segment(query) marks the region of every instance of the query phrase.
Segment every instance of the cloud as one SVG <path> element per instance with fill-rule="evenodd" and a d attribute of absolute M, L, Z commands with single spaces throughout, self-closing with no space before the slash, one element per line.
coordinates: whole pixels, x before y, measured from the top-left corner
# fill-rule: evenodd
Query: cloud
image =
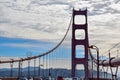
<path fill-rule="evenodd" d="M 120 4 L 119 0 L 114 1 L 112 0 L 108 1 L 108 0 L 105 1 L 101 0 L 94 0 L 88 1 L 80 0 L 82 1 L 74 0 L 69 0 L 65 1 L 61 0 L 53 0 L 55 1 L 47 0 L 46 1 L 40 0 L 11 0 L 3 0 L 5 1 L 0 1 L 0 12 L 1 10 L 0 17 L 0 36 L 6 37 L 19 38 L 27 39 L 40 40 L 53 42 L 57 42 L 57 44 L 64 35 L 68 26 L 72 11 L 73 5 L 75 8 L 76 9 L 88 7 L 88 16 L 89 30 L 89 34 L 90 46 L 91 44 L 95 44 L 100 48 L 100 52 L 103 53 L 116 43 L 120 41 L 119 40 L 120 38 L 118 36 L 120 35 L 119 31 L 120 31 L 119 25 L 120 21 L 120 15 L 119 4 Z M 67 39 L 65 40 L 69 40 L 71 39 Z M 67 35 L 71 35 L 71 32 L 70 34 Z"/>
<path fill-rule="evenodd" d="M 112 47 L 114 45 L 119 42 L 120 38 L 118 36 L 120 35 L 119 32 L 120 29 L 119 26 L 120 21 L 118 20 L 120 19 L 119 16 L 120 16 L 119 11 L 117 8 L 111 8 L 111 4 L 112 6 L 113 4 L 117 6 L 120 3 L 116 1 L 117 2 L 111 1 L 105 1 L 104 4 L 101 0 L 101 2 L 97 2 L 92 5 L 92 9 L 89 11 L 89 15 L 91 15 L 87 18 L 89 18 L 88 23 L 89 21 L 89 34 L 90 44 L 94 44 L 100 48 L 100 52 L 102 56 L 103 55 L 105 51 L 106 51 Z"/>
<path fill-rule="evenodd" d="M 118 0 L 90 0 L 92 1 L 86 0 L 80 0 L 82 1 L 76 0 L 66 0 L 68 1 L 62 0 L 0 0 L 0 35 L 1 37 L 14 38 L 26 39 L 31 40 L 41 41 L 43 42 L 42 43 L 37 42 L 27 43 L 14 43 L 16 42 L 10 43 L 4 43 L 0 44 L 0 46 L 4 47 L 9 46 L 7 47 L 25 48 L 33 52 L 33 56 L 39 54 L 40 49 L 47 51 L 56 45 L 63 37 L 69 24 L 70 19 L 72 15 L 72 11 L 73 5 L 75 9 L 83 8 L 82 9 L 87 7 L 88 13 L 89 43 L 91 45 L 95 45 L 99 48 L 100 54 L 100 55 L 104 55 L 104 53 L 114 45 L 120 41 L 120 23 L 120 1 Z M 71 60 L 64 60 L 63 64 L 63 60 L 59 59 L 58 61 L 54 60 L 53 63 L 54 68 L 61 67 L 70 68 L 71 64 L 70 63 Z M 71 27 L 69 33 L 67 36 L 61 46 L 66 47 L 70 50 L 71 38 Z M 13 58 L 13 59 L 17 59 L 19 57 L 0 57 L 1 60 L 7 60 Z M 116 47 L 115 49 L 111 51 L 112 56 L 116 56 L 117 54 Z M 0 68 L 1 67 L 8 68 L 9 64 L 1 64 Z M 26 67 L 27 65 L 27 61 L 25 61 L 23 66 Z M 14 63 L 14 67 L 18 67 L 18 63 Z M 70 53 L 65 49 L 66 53 Z M 31 61 L 31 65 L 33 65 L 33 61 Z M 60 50 L 56 50 L 57 53 Z M 45 44 L 43 41 L 47 42 Z M 61 47 L 58 48 L 61 50 Z M 67 57 L 70 59 L 70 56 Z"/>
<path fill-rule="evenodd" d="M 53 2 L 54 5 L 49 5 L 48 3 L 48 6 L 42 5 L 42 7 L 39 3 L 39 5 L 33 5 L 37 3 L 31 1 L 31 2 L 25 4 L 23 4 L 28 6 L 24 8 L 20 6 L 24 6 L 23 5 L 21 1 L 11 1 L 13 2 L 9 2 L 9 7 L 5 5 L 2 6 L 3 12 L 4 15 L 0 17 L 4 18 L 1 20 L 2 22 L 0 25 L 1 25 L 0 29 L 5 32 L 6 32 L 6 34 L 0 36 L 14 37 L 15 39 L 15 37 L 31 39 L 39 39 L 37 40 L 42 39 L 48 39 L 47 35 L 48 36 L 51 36 L 52 34 L 52 38 L 50 37 L 49 38 L 49 39 L 53 39 L 53 38 L 54 37 L 55 38 L 54 39 L 59 38 L 57 36 L 63 32 L 59 31 L 57 31 L 63 28 L 60 26 L 67 26 L 63 24 L 68 21 L 67 17 L 65 20 L 65 18 L 63 19 L 65 22 L 63 22 L 61 17 L 61 16 L 65 16 L 65 14 L 68 14 L 63 10 L 66 5 L 62 5 L 63 6 L 61 9 L 61 5 L 55 5 Z M 3 23 L 3 21 L 5 22 L 5 20 L 10 20 L 11 22 L 9 23 Z M 59 14 L 58 13 L 59 11 L 64 12 Z M 6 4 L 8 3 L 3 3 Z M 62 25 L 57 25 L 60 24 Z M 14 17 L 15 16 L 17 17 Z M 42 34 L 44 35 L 41 35 Z"/>

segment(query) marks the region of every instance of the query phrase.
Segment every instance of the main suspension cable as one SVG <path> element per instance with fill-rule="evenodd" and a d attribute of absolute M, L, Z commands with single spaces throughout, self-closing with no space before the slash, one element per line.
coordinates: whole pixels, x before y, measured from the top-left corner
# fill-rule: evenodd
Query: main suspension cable
<path fill-rule="evenodd" d="M 12 60 L 14 61 L 9 60 L 3 61 L 1 59 L 0 63 L 6 63 L 17 62 L 29 60 L 38 58 L 45 55 L 49 54 L 59 47 L 65 39 L 68 33 L 71 26 L 72 21 L 72 17 L 71 17 L 69 25 L 67 30 L 64 36 L 60 42 L 52 49 L 47 52 L 44 53 L 37 56 L 30 57 L 24 58 L 21 59 L 23 60 L 19 59 L 14 60 L 16 59 Z"/>
<path fill-rule="evenodd" d="M 106 55 L 107 54 L 108 55 L 107 51 L 108 52 L 111 51 L 111 50 L 120 44 L 120 42 L 119 42 L 113 46 L 108 50 L 103 53 L 102 56 L 103 54 Z"/>

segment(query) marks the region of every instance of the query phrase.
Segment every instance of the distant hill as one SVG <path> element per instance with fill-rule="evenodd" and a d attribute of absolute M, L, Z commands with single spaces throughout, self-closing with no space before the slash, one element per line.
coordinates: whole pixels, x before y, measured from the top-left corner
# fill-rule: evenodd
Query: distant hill
<path fill-rule="evenodd" d="M 47 69 L 40 69 L 40 75 L 43 76 L 48 76 L 50 71 L 52 77 L 62 76 L 65 77 L 71 77 L 71 70 L 67 69 L 62 69 L 58 68 L 60 69 L 49 69 L 51 70 Z M 0 75 L 0 77 L 9 77 L 10 75 L 10 69 L 4 68 L 5 69 L 0 69 L 0 73 L 3 73 L 1 74 Z M 36 76 L 38 76 L 38 67 L 36 67 L 35 76 L 34 73 L 34 67 L 30 67 L 30 75 L 31 77 Z M 77 69 L 76 76 L 80 77 L 84 77 L 84 70 L 78 70 Z M 28 76 L 28 68 L 26 67 L 27 68 L 23 68 L 22 71 L 22 76 Z M 18 76 L 18 68 L 13 68 L 13 76 L 16 77 Z M 102 72 L 100 72 L 100 77 L 103 77 L 104 75 L 104 73 Z M 93 71 L 94 78 L 96 75 L 97 77 L 97 75 L 96 71 Z M 108 73 L 108 77 L 111 77 L 110 73 L 109 75 Z"/>

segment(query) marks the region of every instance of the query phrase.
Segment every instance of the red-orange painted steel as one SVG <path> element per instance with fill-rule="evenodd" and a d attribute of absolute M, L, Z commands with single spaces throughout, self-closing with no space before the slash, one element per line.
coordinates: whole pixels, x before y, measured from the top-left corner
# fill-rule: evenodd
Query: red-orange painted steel
<path fill-rule="evenodd" d="M 87 29 L 88 31 L 87 26 L 87 9 L 85 10 L 78 10 L 78 11 L 73 9 L 73 16 L 71 17 L 73 17 L 72 32 L 72 77 L 76 77 L 75 73 L 76 69 L 76 65 L 79 64 L 84 66 L 85 74 L 85 80 L 88 80 L 89 76 L 88 63 L 88 46 L 89 48 L 88 41 L 88 33 Z M 76 58 L 76 47 L 77 45 L 81 45 L 84 46 L 84 51 L 85 49 L 84 53 L 84 57 L 82 58 Z M 75 16 L 77 15 L 81 15 L 85 16 L 85 20 L 86 18 L 85 23 L 86 24 L 75 24 Z M 79 40 L 75 38 L 75 31 L 77 30 L 84 30 L 85 34 L 85 39 L 79 39 Z"/>

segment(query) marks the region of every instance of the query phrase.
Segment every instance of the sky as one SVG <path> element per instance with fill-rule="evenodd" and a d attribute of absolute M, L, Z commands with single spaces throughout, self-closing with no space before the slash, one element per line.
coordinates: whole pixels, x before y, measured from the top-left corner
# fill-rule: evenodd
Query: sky
<path fill-rule="evenodd" d="M 60 42 L 64 35 L 67 29 L 72 15 L 72 11 L 73 7 L 77 10 L 81 8 L 82 9 L 87 8 L 88 12 L 88 23 L 89 43 L 91 45 L 96 45 L 100 50 L 100 55 L 102 55 L 109 49 L 114 45 L 120 41 L 120 36 L 119 38 L 120 32 L 120 7 L 120 1 L 118 0 L 0 0 L 0 56 L 14 56 L 18 57 L 27 56 L 27 53 L 31 52 L 32 54 L 30 55 L 37 55 L 41 53 L 46 52 L 51 49 Z M 71 32 L 70 34 L 70 31 L 65 42 L 63 43 L 70 43 Z M 78 34 L 78 37 L 83 36 Z"/>
<path fill-rule="evenodd" d="M 7 60 L 12 58 L 17 59 L 21 57 L 26 57 L 28 52 L 32 54 L 28 56 L 32 56 L 37 55 L 52 49 L 54 47 L 60 42 L 66 32 L 67 29 L 72 15 L 72 11 L 73 7 L 77 10 L 87 8 L 88 12 L 88 25 L 89 45 L 95 45 L 99 48 L 100 54 L 101 55 L 102 55 L 109 49 L 117 43 L 120 42 L 120 23 L 120 1 L 118 0 L 0 0 L 0 55 L 0 59 L 3 60 Z M 66 54 L 60 54 L 56 56 L 58 59 L 54 61 L 50 61 L 55 64 L 50 64 L 51 67 L 58 68 L 58 67 L 65 68 L 70 68 L 71 66 L 70 60 L 68 59 L 70 55 L 65 59 L 63 64 L 63 59 L 59 58 L 59 56 L 64 57 L 62 56 Z M 59 48 L 59 50 L 55 50 L 57 54 L 60 49 L 62 53 L 63 52 L 70 53 L 71 33 L 72 30 L 70 29 L 68 34 L 65 40 Z M 77 53 L 81 52 L 81 54 L 77 54 L 77 57 L 83 57 L 83 50 L 79 50 L 80 48 L 79 49 L 80 46 L 76 47 L 78 48 Z M 1 63 L 0 68 L 10 68 L 9 64 L 2 64 Z M 82 36 L 85 34 L 77 32 L 77 37 L 84 37 Z M 27 67 L 27 63 L 25 60 L 23 67 Z M 15 65 L 14 63 L 14 67 L 18 67 L 18 63 L 16 63 Z M 33 66 L 33 59 L 31 62 L 31 66 Z M 115 47 L 115 52 L 113 56 L 117 53 Z M 44 68 L 46 68 L 46 65 L 44 65 Z M 119 48 L 117 49 L 120 49 L 120 45 Z M 38 64 L 38 59 L 37 62 Z"/>
<path fill-rule="evenodd" d="M 1 56 L 19 56 L 17 55 L 25 56 L 27 52 L 34 52 L 33 56 L 35 54 L 41 53 L 43 49 L 43 45 L 45 47 L 44 50 L 49 50 L 50 48 L 55 46 L 61 40 L 65 33 L 67 28 L 68 27 L 72 12 L 73 7 L 77 10 L 81 8 L 82 9 L 87 8 L 88 10 L 88 23 L 89 31 L 88 29 L 89 35 L 89 44 L 92 45 L 92 44 L 98 46 L 100 50 L 101 55 L 102 54 L 115 44 L 119 42 L 120 38 L 119 35 L 120 35 L 119 31 L 120 31 L 119 25 L 120 21 L 120 8 L 119 10 L 120 5 L 120 1 L 118 0 L 85 0 L 87 1 L 81 0 L 66 0 L 68 1 L 60 0 L 4 0 L 0 0 L 0 42 L 0 46 Z M 51 44 L 51 47 L 48 47 L 48 44 Z"/>

